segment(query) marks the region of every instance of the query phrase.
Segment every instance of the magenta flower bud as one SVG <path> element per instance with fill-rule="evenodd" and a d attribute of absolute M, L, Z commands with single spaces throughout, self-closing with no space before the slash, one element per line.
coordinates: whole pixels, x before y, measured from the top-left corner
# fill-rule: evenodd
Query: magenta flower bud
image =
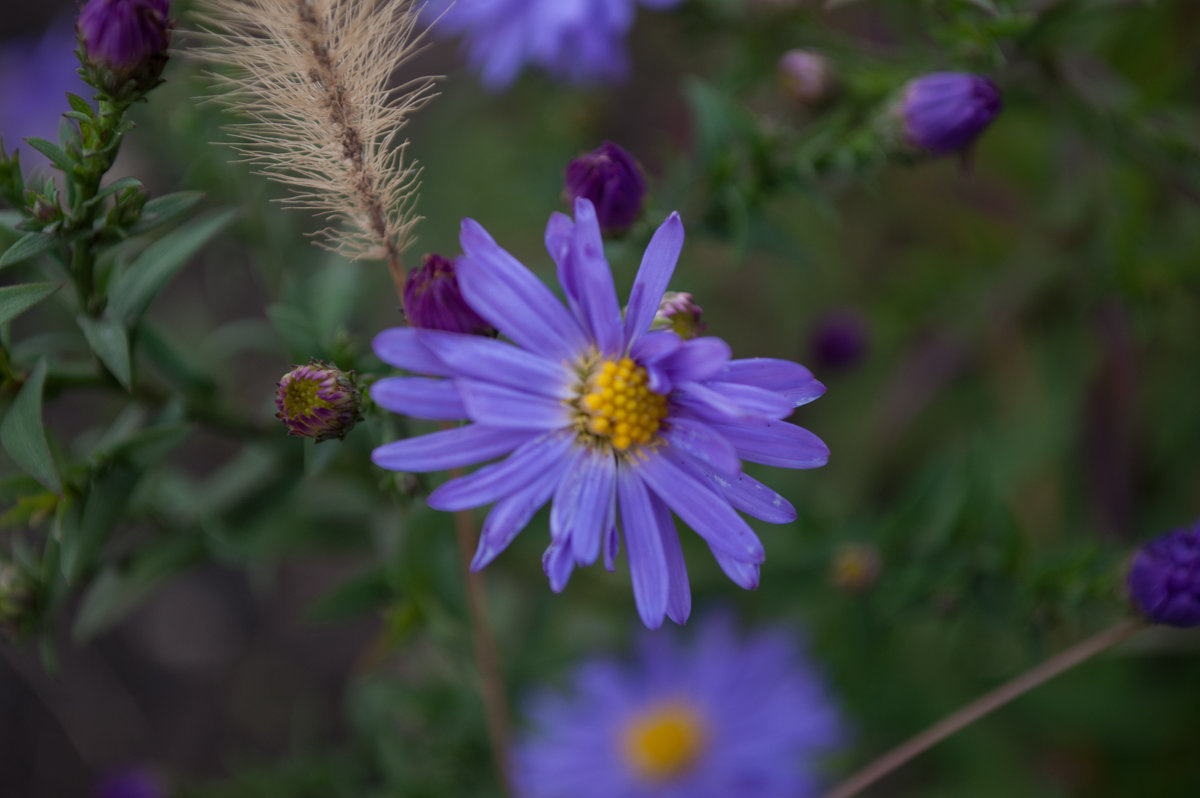
<path fill-rule="evenodd" d="M 167 59 L 167 50 L 170 39 L 169 0 L 88 0 L 78 16 L 77 32 L 89 78 L 94 86 L 116 98 L 131 99 L 152 89 L 157 83 Z"/>
<path fill-rule="evenodd" d="M 410 326 L 428 329 L 469 334 L 494 335 L 495 329 L 468 305 L 461 292 L 457 277 L 455 262 L 436 254 L 427 254 L 420 267 L 410 271 L 405 284 L 402 301 L 404 311 Z"/>
<path fill-rule="evenodd" d="M 904 88 L 898 111 L 902 121 L 907 142 L 910 146 L 937 155 L 961 150 L 973 142 L 992 121 L 1002 108 L 1000 93 L 995 84 L 987 77 L 964 73 L 940 72 L 928 74 L 910 81 Z"/>
<path fill-rule="evenodd" d="M 646 183 L 641 169 L 630 153 L 606 140 L 600 147 L 571 161 L 566 170 L 564 199 L 572 209 L 577 198 L 586 198 L 593 203 L 601 231 L 607 234 L 617 234 L 627 229 L 641 214 L 646 192 Z"/>
<path fill-rule="evenodd" d="M 1180 627 L 1200 627 L 1200 521 L 1190 529 L 1179 529 L 1149 542 L 1137 553 L 1129 570 L 1127 582 L 1130 598 L 1144 616 L 1156 623 Z"/>
<path fill-rule="evenodd" d="M 658 310 L 651 324 L 651 330 L 671 330 L 685 340 L 695 338 L 707 329 L 707 325 L 702 322 L 702 308 L 694 303 L 690 293 L 669 291 L 664 294 Z"/>
<path fill-rule="evenodd" d="M 799 104 L 811 107 L 818 107 L 829 101 L 837 91 L 837 79 L 831 61 L 822 54 L 805 50 L 797 49 L 786 52 L 780 60 L 779 69 L 780 80 L 784 91 L 790 98 Z"/>
<path fill-rule="evenodd" d="M 333 366 L 313 359 L 309 364 L 295 367 L 277 383 L 276 405 L 278 410 L 276 417 L 284 422 L 289 435 L 312 438 L 318 443 L 332 438 L 342 439 L 361 420 L 360 409 L 361 397 L 354 381 L 353 373 L 345 373 Z"/>

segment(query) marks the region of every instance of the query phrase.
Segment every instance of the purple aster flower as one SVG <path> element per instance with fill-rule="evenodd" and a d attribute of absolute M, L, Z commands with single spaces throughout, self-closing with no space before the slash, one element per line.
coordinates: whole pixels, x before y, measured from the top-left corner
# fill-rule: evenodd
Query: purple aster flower
<path fill-rule="evenodd" d="M 842 725 L 824 684 L 802 654 L 793 635 L 781 630 L 759 632 L 742 641 L 728 617 L 720 616 L 702 623 L 692 647 L 681 645 L 673 635 L 643 634 L 635 662 L 626 666 L 610 661 L 593 661 L 580 667 L 572 680 L 570 697 L 547 693 L 535 699 L 529 712 L 532 730 L 514 751 L 514 779 L 519 798 L 801 798 L 818 794 L 817 759 L 841 743 Z"/>
<path fill-rule="evenodd" d="M 133 770 L 112 773 L 102 780 L 97 787 L 96 798 L 161 798 L 164 794 L 158 779 L 143 771 Z"/>
<path fill-rule="evenodd" d="M 995 84 L 985 76 L 963 73 L 940 72 L 928 74 L 910 81 L 905 87 L 899 109 L 908 143 L 931 154 L 944 154 L 965 148 L 989 125 L 1002 108 L 1000 93 Z"/>
<path fill-rule="evenodd" d="M 623 319 L 592 204 L 580 198 L 574 219 L 555 213 L 544 235 L 569 307 L 472 220 L 463 220 L 460 241 L 465 255 L 457 261 L 459 284 L 468 305 L 513 343 L 460 334 L 408 328 L 388 329 L 374 339 L 374 350 L 386 363 L 428 376 L 386 378 L 375 383 L 370 394 L 383 408 L 421 418 L 471 421 L 469 425 L 384 445 L 373 452 L 374 463 L 396 471 L 430 471 L 460 467 L 507 455 L 506 459 L 440 486 L 426 500 L 435 510 L 458 511 L 495 503 L 483 525 L 473 569 L 493 561 L 551 498 L 550 545 L 542 561 L 553 591 L 562 591 L 575 565 L 590 565 L 602 554 L 610 570 L 623 536 L 639 613 L 648 627 L 659 627 L 665 615 L 682 624 L 690 613 L 690 589 L 672 511 L 703 538 L 730 579 L 745 588 L 757 587 L 764 547 L 738 510 L 774 524 L 794 521 L 795 510 L 783 497 L 741 472 L 741 459 L 792 468 L 815 468 L 827 462 L 828 448 L 810 431 L 783 421 L 796 407 L 819 397 L 825 389 L 802 365 L 775 359 L 731 360 L 729 345 L 713 336 L 684 340 L 673 332 L 649 330 L 684 243 L 679 214 L 671 214 L 649 242 Z"/>
<path fill-rule="evenodd" d="M 17 40 L 6 43 L 0 51 L 0 133 L 7 153 L 20 148 L 22 166 L 39 166 L 49 164 L 45 157 L 24 143 L 25 138 L 33 136 L 57 141 L 59 124 L 63 113 L 70 110 L 65 97 L 66 92 L 85 94 L 88 88 L 77 74 L 78 61 L 74 54 L 75 36 L 68 19 L 61 19 L 52 25 L 38 41 Z"/>
<path fill-rule="evenodd" d="M 570 161 L 566 169 L 564 195 L 567 202 L 573 206 L 576 199 L 583 197 L 591 201 L 595 208 L 601 230 L 606 233 L 618 233 L 628 228 L 641 213 L 646 192 L 646 185 L 642 170 L 629 152 L 606 140 L 599 148 Z"/>
<path fill-rule="evenodd" d="M 415 327 L 461 333 L 489 335 L 495 333 L 490 325 L 470 308 L 462 296 L 459 286 L 454 262 L 437 254 L 427 254 L 424 259 L 421 267 L 410 271 L 405 284 L 402 301 L 405 314 L 410 324 Z"/>
<path fill-rule="evenodd" d="M 511 85 L 526 65 L 537 66 L 560 78 L 577 83 L 611 82 L 625 78 L 629 68 L 625 40 L 635 18 L 636 0 L 431 0 L 424 14 L 441 34 L 462 36 L 469 63 L 479 71 L 484 86 L 492 90 L 502 90 Z M 638 0 L 645 7 L 663 10 L 677 6 L 682 0 Z"/>
<path fill-rule="evenodd" d="M 1179 529 L 1156 539 L 1143 546 L 1134 559 L 1128 574 L 1128 587 L 1131 598 L 1140 611 L 1153 622 L 1180 627 L 1200 627 L 1200 521 L 1190 529 Z"/>
<path fill-rule="evenodd" d="M 277 383 L 276 403 L 277 409 L 276 417 L 283 421 L 291 436 L 312 438 L 318 443 L 334 438 L 343 439 L 361 418 L 359 411 L 361 398 L 354 381 L 353 372 L 347 374 L 328 364 L 313 359 L 309 364 L 295 367 Z"/>
<path fill-rule="evenodd" d="M 115 97 L 147 92 L 156 85 L 167 60 L 167 49 L 170 39 L 169 0 L 89 0 L 80 12 L 77 24 L 78 37 L 94 84 Z"/>

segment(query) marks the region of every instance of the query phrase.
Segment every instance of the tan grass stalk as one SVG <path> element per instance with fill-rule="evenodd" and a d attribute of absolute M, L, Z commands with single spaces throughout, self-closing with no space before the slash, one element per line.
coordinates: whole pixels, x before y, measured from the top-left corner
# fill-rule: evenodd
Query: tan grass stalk
<path fill-rule="evenodd" d="M 329 221 L 329 225 L 315 234 L 317 243 L 351 258 L 386 259 L 398 292 L 403 291 L 404 269 L 400 255 L 410 243 L 420 169 L 406 155 L 407 143 L 398 137 L 409 116 L 433 97 L 434 77 L 421 77 L 392 88 L 393 75 L 419 48 L 421 36 L 416 30 L 419 7 L 413 0 L 202 0 L 199 13 L 206 61 L 226 68 L 211 74 L 217 100 L 247 120 L 230 128 L 233 147 L 264 176 L 292 187 L 293 193 L 283 200 L 286 207 L 307 210 Z"/>

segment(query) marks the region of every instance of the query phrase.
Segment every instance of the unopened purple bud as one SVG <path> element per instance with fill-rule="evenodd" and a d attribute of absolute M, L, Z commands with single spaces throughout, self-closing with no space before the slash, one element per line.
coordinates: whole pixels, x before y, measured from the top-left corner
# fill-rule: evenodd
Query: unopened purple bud
<path fill-rule="evenodd" d="M 702 322 L 702 308 L 694 303 L 689 292 L 670 292 L 665 293 L 651 325 L 652 330 L 671 330 L 685 340 L 695 338 L 707 329 L 707 325 Z"/>
<path fill-rule="evenodd" d="M 134 770 L 125 772 L 114 772 L 102 780 L 97 787 L 96 798 L 162 798 L 164 793 L 159 780 L 147 772 Z"/>
<path fill-rule="evenodd" d="M 130 99 L 151 89 L 157 84 L 167 59 L 167 50 L 170 39 L 169 0 L 89 0 L 78 15 L 77 30 L 85 61 L 85 67 L 94 86 L 117 98 Z"/>
<path fill-rule="evenodd" d="M 797 103 L 811 107 L 817 107 L 829 101 L 837 91 L 837 79 L 831 61 L 824 55 L 810 51 L 797 49 L 786 52 L 780 60 L 779 67 L 780 80 L 785 93 Z"/>
<path fill-rule="evenodd" d="M 969 145 L 992 121 L 1002 108 L 1000 93 L 995 84 L 987 77 L 965 73 L 939 72 L 925 75 L 911 81 L 905 86 L 899 108 L 907 143 L 911 146 L 935 155 L 958 151 Z"/>
<path fill-rule="evenodd" d="M 406 280 L 402 301 L 405 314 L 411 327 L 469 334 L 494 335 L 495 329 L 469 306 L 461 292 L 457 277 L 455 262 L 436 254 L 427 254 L 420 267 L 411 271 Z"/>
<path fill-rule="evenodd" d="M 566 170 L 564 198 L 569 206 L 574 207 L 575 200 L 581 197 L 587 198 L 593 203 L 601 231 L 610 234 L 622 233 L 638 218 L 642 210 L 646 192 L 646 183 L 641 169 L 630 153 L 606 140 L 599 148 L 572 160 Z"/>
<path fill-rule="evenodd" d="M 1141 613 L 1153 622 L 1178 627 L 1200 627 L 1200 521 L 1190 529 L 1179 529 L 1149 542 L 1136 555 L 1130 568 L 1127 581 L 1130 597 Z"/>
<path fill-rule="evenodd" d="M 827 314 L 817 321 L 812 330 L 810 347 L 814 364 L 822 369 L 837 370 L 844 370 L 852 367 L 860 362 L 868 349 L 868 335 L 865 322 L 860 314 L 851 310 L 837 310 Z"/>
<path fill-rule="evenodd" d="M 308 365 L 296 366 L 277 383 L 276 405 L 278 410 L 276 417 L 283 421 L 290 435 L 311 438 L 318 442 L 335 438 L 342 439 L 361 420 L 360 409 L 361 396 L 355 384 L 353 373 L 342 372 L 334 366 L 313 359 Z"/>

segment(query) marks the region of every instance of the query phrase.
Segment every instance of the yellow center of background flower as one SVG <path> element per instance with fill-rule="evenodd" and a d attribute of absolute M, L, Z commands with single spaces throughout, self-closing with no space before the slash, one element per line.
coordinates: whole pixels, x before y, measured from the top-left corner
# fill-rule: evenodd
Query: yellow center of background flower
<path fill-rule="evenodd" d="M 706 735 L 702 720 L 697 713 L 686 705 L 676 703 L 657 707 L 632 719 L 621 732 L 621 748 L 625 761 L 638 776 L 648 781 L 663 781 L 678 775 L 692 765 L 705 747 Z"/>
<path fill-rule="evenodd" d="M 292 379 L 284 388 L 283 403 L 285 415 L 289 418 L 311 415 L 317 408 L 333 408 L 332 403 L 322 398 L 318 394 L 321 383 L 315 380 L 307 379 Z"/>
<path fill-rule="evenodd" d="M 623 451 L 634 445 L 647 445 L 653 441 L 661 423 L 667 414 L 667 397 L 649 390 L 647 386 L 647 371 L 629 358 L 617 360 L 605 360 L 593 368 L 579 400 L 579 407 L 583 414 L 583 422 L 588 432 L 599 438 L 608 439 L 613 448 Z"/>

